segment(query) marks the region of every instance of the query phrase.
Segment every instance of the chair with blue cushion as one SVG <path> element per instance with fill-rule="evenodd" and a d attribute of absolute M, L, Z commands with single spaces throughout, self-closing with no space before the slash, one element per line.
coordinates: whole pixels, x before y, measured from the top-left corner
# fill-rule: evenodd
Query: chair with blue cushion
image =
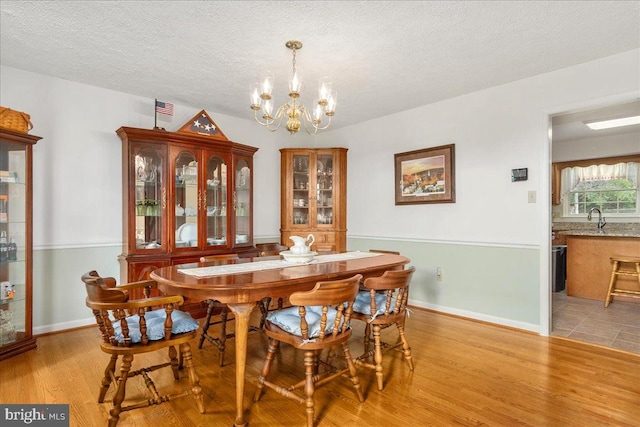
<path fill-rule="evenodd" d="M 199 325 L 190 315 L 177 309 L 183 302 L 183 296 L 164 296 L 148 297 L 151 288 L 157 288 L 157 283 L 152 280 L 124 284 L 117 286 L 114 278 L 101 278 L 96 271 L 92 271 L 81 276 L 87 291 L 86 305 L 92 309 L 101 334 L 101 351 L 112 355 L 104 372 L 98 402 L 102 404 L 108 391 L 113 384 L 115 391 L 108 421 L 109 427 L 115 427 L 119 420 L 122 412 L 159 404 L 181 397 L 193 396 L 200 413 L 205 413 L 203 395 L 194 366 L 189 342 L 194 339 Z M 175 379 L 179 380 L 179 370 L 185 367 L 189 376 L 190 387 L 183 392 L 166 395 L 160 394 L 150 376 L 151 373 L 165 367 L 171 367 Z M 146 398 L 124 406 L 127 380 L 137 376 L 142 377 L 150 395 Z M 135 355 L 167 349 L 168 357 L 166 362 L 131 370 L 133 360 Z M 129 299 L 129 290 L 142 289 L 147 298 L 137 299 Z M 122 356 L 118 370 L 118 359 Z"/>
<path fill-rule="evenodd" d="M 312 427 L 314 422 L 315 406 L 313 397 L 316 388 L 347 373 L 361 403 L 364 399 L 355 365 L 352 359 L 348 344 L 352 332 L 350 323 L 353 304 L 363 276 L 358 274 L 348 279 L 318 282 L 311 291 L 292 293 L 289 298 L 292 307 L 270 312 L 267 316 L 264 329 L 269 339 L 268 353 L 257 381 L 258 385 L 254 398 L 256 402 L 260 399 L 265 386 L 305 406 L 307 418 L 307 426 Z M 267 379 L 270 373 L 273 360 L 281 341 L 291 345 L 296 349 L 304 351 L 305 378 L 298 383 L 287 386 L 281 386 Z M 332 348 L 339 344 L 342 348 L 346 367 L 333 365 L 338 360 Z M 330 349 L 326 360 L 320 360 L 320 352 L 324 349 Z M 321 362 L 325 368 L 321 374 L 319 368 Z"/>
<path fill-rule="evenodd" d="M 412 266 L 402 270 L 394 270 L 386 271 L 382 276 L 367 278 L 363 284 L 363 289 L 357 295 L 353 310 L 352 319 L 359 320 L 365 322 L 364 343 L 364 353 L 356 358 L 356 365 L 375 370 L 379 390 L 383 390 L 383 353 L 402 346 L 403 357 L 407 361 L 410 371 L 414 369 L 410 347 L 404 334 L 404 326 L 407 309 L 407 303 L 411 278 L 416 268 Z M 381 330 L 395 325 L 398 330 L 398 340 L 393 344 L 389 344 L 382 341 Z M 374 349 L 370 350 L 371 336 L 373 332 Z"/>

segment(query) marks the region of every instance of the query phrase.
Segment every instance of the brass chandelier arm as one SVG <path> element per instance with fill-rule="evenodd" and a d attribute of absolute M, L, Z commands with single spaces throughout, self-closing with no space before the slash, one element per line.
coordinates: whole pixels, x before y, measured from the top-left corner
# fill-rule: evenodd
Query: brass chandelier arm
<path fill-rule="evenodd" d="M 321 126 L 322 121 L 318 121 L 311 119 L 310 112 L 303 104 L 300 108 L 302 110 L 306 120 L 303 120 L 303 125 L 306 132 L 310 135 L 315 135 L 319 130 L 323 130 L 328 128 L 331 123 L 332 116 L 328 116 L 328 120 L 325 125 Z M 308 130 L 308 122 L 312 125 L 313 131 Z"/>
<path fill-rule="evenodd" d="M 268 130 L 272 132 L 276 131 L 279 127 L 280 126 L 281 116 L 279 119 L 268 116 L 267 115 L 263 113 L 262 118 L 266 120 L 262 122 L 258 116 L 258 113 L 259 109 L 254 109 L 254 117 L 257 123 L 264 127 Z M 278 120 L 278 124 L 273 128 L 271 127 L 276 121 L 277 120 Z"/>

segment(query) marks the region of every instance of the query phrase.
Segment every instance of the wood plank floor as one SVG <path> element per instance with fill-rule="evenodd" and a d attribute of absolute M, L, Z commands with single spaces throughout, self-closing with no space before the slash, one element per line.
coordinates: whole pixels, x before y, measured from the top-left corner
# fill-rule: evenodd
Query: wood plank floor
<path fill-rule="evenodd" d="M 545 337 L 414 308 L 407 322 L 407 336 L 412 347 L 415 369 L 412 373 L 396 351 L 385 357 L 385 389 L 378 392 L 372 370 L 359 371 L 367 400 L 359 404 L 347 379 L 333 381 L 316 392 L 316 415 L 321 426 L 379 426 L 398 425 L 421 426 L 638 426 L 640 418 L 640 355 L 554 337 Z M 0 362 L 0 403 L 70 403 L 70 426 L 106 426 L 109 404 L 98 404 L 96 399 L 101 377 L 109 357 L 99 350 L 97 327 L 76 330 L 38 337 L 38 349 Z M 196 367 L 205 393 L 206 414 L 199 414 L 192 399 L 185 398 L 154 407 L 123 413 L 119 426 L 232 426 L 234 418 L 234 348 L 231 340 L 224 368 L 218 368 L 216 351 L 209 345 L 198 351 L 196 342 L 192 343 Z M 251 401 L 255 388 L 253 381 L 261 367 L 267 344 L 264 334 L 252 333 L 249 338 L 250 350 L 247 371 L 245 416 L 251 426 L 301 426 L 305 424 L 304 407 L 268 389 L 258 403 Z M 302 356 L 284 344 L 272 370 L 283 378 L 302 373 Z M 185 376 L 175 384 L 169 371 L 155 375 L 157 387 L 182 387 L 188 383 Z M 362 324 L 355 323 L 356 332 L 351 347 L 354 354 L 361 351 Z M 145 386 L 139 386 L 128 394 L 142 395 Z M 296 362 L 295 369 L 287 365 Z"/>

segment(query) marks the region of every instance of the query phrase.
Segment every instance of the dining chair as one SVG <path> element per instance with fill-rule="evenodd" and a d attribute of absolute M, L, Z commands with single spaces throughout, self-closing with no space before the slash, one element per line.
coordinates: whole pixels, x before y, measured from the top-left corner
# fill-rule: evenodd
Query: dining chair
<path fill-rule="evenodd" d="M 407 362 L 410 370 L 413 371 L 414 367 L 411 354 L 411 349 L 405 336 L 404 327 L 406 315 L 410 281 L 415 270 L 414 265 L 402 270 L 388 270 L 381 276 L 364 279 L 362 289 L 357 295 L 353 310 L 352 319 L 365 322 L 364 343 L 364 353 L 356 358 L 355 362 L 359 366 L 374 370 L 376 374 L 378 389 L 383 390 L 383 354 L 401 346 L 404 358 Z M 382 341 L 381 331 L 393 325 L 397 328 L 398 338 L 394 344 L 389 344 Z M 369 351 L 372 333 L 374 344 L 374 349 Z"/>
<path fill-rule="evenodd" d="M 98 399 L 102 404 L 109 389 L 113 384 L 115 392 L 109 413 L 108 426 L 116 427 L 122 412 L 154 405 L 158 405 L 182 397 L 193 395 L 200 414 L 205 412 L 202 389 L 193 362 L 190 341 L 196 338 L 196 331 L 199 325 L 189 314 L 177 309 L 183 302 L 183 296 L 173 295 L 149 297 L 150 289 L 157 288 L 157 282 L 150 280 L 117 285 L 115 279 L 109 277 L 103 278 L 95 271 L 91 271 L 81 276 L 87 292 L 86 305 L 92 310 L 101 334 L 100 350 L 112 356 L 104 372 Z M 180 368 L 186 367 L 191 387 L 183 391 L 165 395 L 160 394 L 149 374 L 166 366 L 172 369 L 174 378 L 178 381 Z M 141 376 L 149 392 L 148 397 L 124 406 L 128 379 Z M 166 361 L 132 370 L 134 356 L 168 349 L 168 357 Z M 145 298 L 139 299 L 129 299 L 129 291 L 142 288 Z M 118 359 L 122 356 L 119 369 L 117 369 Z M 142 358 L 142 364 L 151 363 Z"/>
<path fill-rule="evenodd" d="M 280 252 L 285 251 L 289 249 L 288 247 L 277 242 L 270 242 L 266 243 L 259 243 L 255 245 L 258 251 L 258 257 L 271 256 L 275 256 L 280 254 Z"/>
<path fill-rule="evenodd" d="M 229 310 L 228 305 L 215 300 L 207 300 L 207 312 L 204 322 L 203 320 L 198 348 L 202 349 L 205 339 L 217 347 L 219 354 L 219 366 L 224 366 L 224 356 L 226 349 L 226 343 L 227 339 L 235 337 L 235 332 L 227 333 L 227 323 L 235 319 L 229 316 Z M 204 256 L 200 258 L 200 263 L 223 264 L 240 259 L 237 253 L 231 254 L 223 254 Z M 216 337 L 209 332 L 209 328 L 213 325 L 220 325 L 220 330 Z M 265 318 L 266 314 L 266 309 L 262 300 L 258 305 L 261 312 L 261 319 Z M 263 320 L 261 320 L 260 327 L 252 326 L 249 327 L 249 332 L 253 332 L 262 330 Z M 215 319 L 216 315 L 218 320 L 211 320 Z"/>
<path fill-rule="evenodd" d="M 363 395 L 355 364 L 351 356 L 348 341 L 352 333 L 350 323 L 354 302 L 363 276 L 358 274 L 350 278 L 339 280 L 318 282 L 312 290 L 292 293 L 289 298 L 292 306 L 285 309 L 273 311 L 267 315 L 264 330 L 269 339 L 268 353 L 257 381 L 257 389 L 254 396 L 256 402 L 260 400 L 265 386 L 305 406 L 308 427 L 314 426 L 315 403 L 313 398 L 316 388 L 347 373 L 360 402 L 364 401 Z M 281 386 L 268 379 L 271 369 L 273 360 L 281 342 L 289 344 L 295 348 L 304 352 L 304 364 L 305 378 L 293 385 Z M 333 365 L 337 358 L 332 348 L 339 345 L 342 347 L 346 367 Z M 324 349 L 330 349 L 326 360 L 320 360 L 320 352 Z M 324 372 L 319 373 L 321 364 L 325 367 Z M 300 358 L 291 358 L 299 362 Z"/>

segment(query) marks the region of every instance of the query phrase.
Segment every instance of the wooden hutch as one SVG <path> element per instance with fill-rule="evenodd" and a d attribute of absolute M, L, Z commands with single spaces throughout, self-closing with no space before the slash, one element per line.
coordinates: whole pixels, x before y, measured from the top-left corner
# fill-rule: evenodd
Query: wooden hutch
<path fill-rule="evenodd" d="M 281 244 L 291 246 L 290 236 L 300 236 L 305 237 L 309 234 L 313 234 L 315 241 L 311 249 L 318 252 L 329 251 L 346 252 L 346 202 L 347 148 L 305 149 L 281 149 Z"/>
<path fill-rule="evenodd" d="M 122 127 L 116 131 L 122 141 L 123 177 L 123 252 L 121 256 L 121 282 L 128 282 L 147 279 L 151 271 L 165 266 L 195 262 L 202 256 L 226 253 L 237 253 L 247 257 L 258 254 L 253 244 L 253 199 L 252 184 L 253 156 L 257 148 L 230 141 L 203 110 L 175 133 L 156 128 L 152 130 Z"/>

